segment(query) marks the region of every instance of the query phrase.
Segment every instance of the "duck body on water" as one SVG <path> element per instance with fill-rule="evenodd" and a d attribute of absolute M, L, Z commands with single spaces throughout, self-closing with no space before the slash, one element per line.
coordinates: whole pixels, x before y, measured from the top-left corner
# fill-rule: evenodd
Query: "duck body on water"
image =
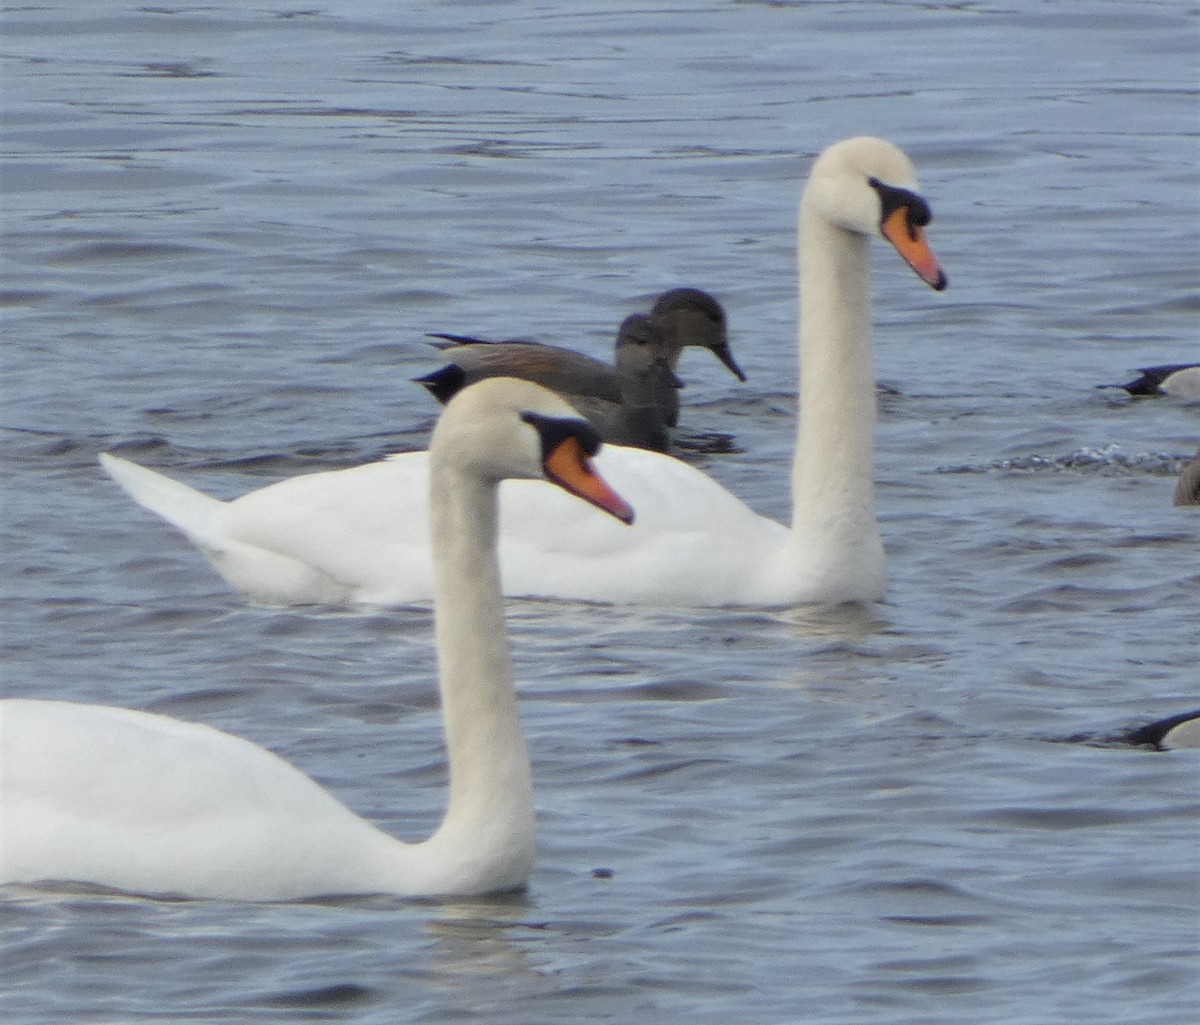
<path fill-rule="evenodd" d="M 81 882 L 141 895 L 269 901 L 347 894 L 474 895 L 524 887 L 535 858 L 535 822 L 531 771 L 518 713 L 496 556 L 496 492 L 500 479 L 515 475 L 551 481 L 623 523 L 633 520 L 631 508 L 595 473 L 590 461 L 600 439 L 559 397 L 534 384 L 497 378 L 468 389 L 448 406 L 431 440 L 429 492 L 436 542 L 435 626 L 450 781 L 448 810 L 437 832 L 421 843 L 403 843 L 361 818 L 299 770 L 259 745 L 203 725 L 127 709 L 56 701 L 10 700 L 0 703 L 0 883 Z"/>
<path fill-rule="evenodd" d="M 614 446 L 601 453 L 597 466 L 640 511 L 637 526 L 624 531 L 593 509 L 576 508 L 554 490 L 530 481 L 508 481 L 501 490 L 500 560 L 505 594 L 597 602 L 699 606 L 763 606 L 876 601 L 884 595 L 887 567 L 875 507 L 874 452 L 876 405 L 870 288 L 870 238 L 884 237 L 927 284 L 940 291 L 947 281 L 923 233 L 931 217 L 908 156 L 884 140 L 861 136 L 832 145 L 815 162 L 801 200 L 798 236 L 800 287 L 800 409 L 791 478 L 792 514 L 790 525 L 763 517 L 709 476 L 664 454 Z M 180 528 L 235 588 L 253 601 L 269 604 L 330 603 L 392 604 L 428 600 L 432 593 L 431 525 L 421 496 L 427 487 L 428 453 L 416 452 L 345 470 L 291 478 L 226 503 L 113 456 L 102 457 L 106 469 L 134 499 Z"/>
<path fill-rule="evenodd" d="M 648 314 L 631 314 L 619 326 L 613 367 L 577 353 L 531 342 L 489 342 L 459 337 L 447 351 L 452 362 L 432 373 L 415 379 L 443 403 L 471 382 L 493 376 L 516 376 L 542 384 L 558 392 L 597 429 L 606 443 L 664 452 L 670 451 L 670 409 L 661 396 L 677 391 L 683 384 L 673 373 L 671 356 L 661 324 Z M 509 375 L 504 372 L 515 363 L 524 373 Z"/>
<path fill-rule="evenodd" d="M 415 379 L 443 403 L 464 385 L 492 376 L 511 376 L 537 382 L 559 393 L 586 415 L 599 414 L 601 421 L 592 420 L 607 442 L 661 450 L 653 444 L 644 444 L 625 426 L 606 435 L 605 423 L 620 424 L 619 409 L 622 405 L 644 406 L 648 400 L 657 410 L 666 429 L 678 426 L 680 380 L 674 375 L 685 347 L 708 348 L 741 382 L 747 379 L 733 356 L 728 339 L 726 314 L 720 302 L 704 290 L 684 286 L 660 294 L 648 314 L 640 315 L 636 326 L 642 342 L 651 346 L 654 360 L 665 365 L 666 373 L 657 373 L 649 384 L 640 386 L 635 397 L 630 394 L 629 372 L 621 367 L 621 348 L 631 322 L 627 319 L 618 332 L 615 365 L 564 347 L 522 339 L 490 341 L 462 335 L 434 334 L 450 362 L 439 370 Z"/>

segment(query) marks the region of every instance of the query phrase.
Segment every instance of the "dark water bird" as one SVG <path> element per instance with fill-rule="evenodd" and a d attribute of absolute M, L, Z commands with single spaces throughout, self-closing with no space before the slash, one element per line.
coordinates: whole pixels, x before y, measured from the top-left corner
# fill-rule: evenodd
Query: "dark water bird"
<path fill-rule="evenodd" d="M 1185 363 L 1139 368 L 1139 377 L 1124 385 L 1102 385 L 1098 387 L 1118 387 L 1135 396 L 1170 395 L 1185 397 L 1200 397 L 1200 363 Z"/>
<path fill-rule="evenodd" d="M 596 427 L 605 442 L 663 452 L 670 451 L 670 428 L 664 417 L 662 396 L 683 386 L 672 370 L 666 337 L 660 321 L 647 314 L 633 314 L 621 323 L 616 339 L 614 363 L 611 367 L 584 355 L 530 342 L 487 342 L 476 339 L 454 338 L 444 350 L 452 362 L 416 380 L 444 404 L 471 381 L 493 375 L 487 372 L 496 366 L 498 376 L 506 376 L 505 371 L 519 357 L 524 379 L 535 380 L 556 390 Z M 573 358 L 569 360 L 559 358 L 560 352 Z M 610 385 L 616 380 L 616 398 Z"/>
<path fill-rule="evenodd" d="M 1200 505 L 1200 449 L 1196 455 L 1184 466 L 1181 472 L 1174 495 L 1173 504 L 1177 506 L 1189 506 Z"/>
<path fill-rule="evenodd" d="M 660 295 L 650 310 L 650 316 L 658 322 L 664 337 L 664 354 L 672 371 L 676 370 L 684 348 L 690 346 L 707 347 L 741 382 L 747 379 L 734 359 L 728 343 L 725 312 L 722 306 L 713 296 L 699 289 L 685 287 L 670 290 Z M 678 425 L 679 403 L 678 388 L 670 388 L 660 382 L 658 393 L 658 401 L 666 423 L 672 427 Z"/>
<path fill-rule="evenodd" d="M 523 339 L 493 341 L 452 334 L 434 334 L 451 364 L 415 380 L 443 402 L 460 388 L 489 376 L 509 376 L 535 381 L 576 402 L 583 398 L 599 398 L 611 403 L 622 403 L 621 379 L 616 366 L 567 348 Z M 711 294 L 695 288 L 677 288 L 659 295 L 649 314 L 660 334 L 655 343 L 660 357 L 674 374 L 684 349 L 691 346 L 707 348 L 741 381 L 747 379 L 732 355 L 728 340 L 724 308 Z M 654 382 L 655 403 L 667 428 L 678 425 L 680 383 L 677 378 L 665 376 Z"/>
<path fill-rule="evenodd" d="M 1130 743 L 1140 745 L 1152 745 L 1163 749 L 1186 748 L 1200 748 L 1200 709 L 1178 714 L 1158 720 L 1125 735 L 1125 739 Z"/>

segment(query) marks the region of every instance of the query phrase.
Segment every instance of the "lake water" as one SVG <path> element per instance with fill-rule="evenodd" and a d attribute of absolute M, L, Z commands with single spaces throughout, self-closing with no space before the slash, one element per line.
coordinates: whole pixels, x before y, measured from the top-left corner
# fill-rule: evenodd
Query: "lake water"
<path fill-rule="evenodd" d="M 607 355 L 618 321 L 673 285 L 706 287 L 725 302 L 745 386 L 700 353 L 683 360 L 685 440 L 703 465 L 763 511 L 785 516 L 795 394 L 794 220 L 798 189 L 817 150 L 859 132 L 891 137 L 914 156 L 936 218 L 929 232 L 952 283 L 937 295 L 876 246 L 880 509 L 892 568 L 889 600 L 869 610 L 660 611 L 513 602 L 511 628 L 538 791 L 542 851 L 525 896 L 430 903 L 379 899 L 283 906 L 146 901 L 93 893 L 4 892 L 1 1007 L 9 1024 L 199 1021 L 817 1023 L 1190 1025 L 1200 1012 L 1200 763 L 1194 753 L 1139 750 L 1116 740 L 1122 729 L 1200 704 L 1200 511 L 1171 507 L 1174 472 L 1200 441 L 1200 405 L 1095 389 L 1145 365 L 1199 359 L 1200 26 L 1186 3 L 595 2 L 251 4 L 215 0 L 202 6 L 69 3 L 12 6 L 3 14 L 3 639 L 5 692 L 127 705 L 217 725 L 273 747 L 383 826 L 416 839 L 438 820 L 443 776 L 428 610 L 256 609 L 237 600 L 187 543 L 131 503 L 95 465 L 110 448 L 228 497 L 294 474 L 422 446 L 438 409 L 409 379 L 436 366 L 426 331 L 535 336 Z"/>

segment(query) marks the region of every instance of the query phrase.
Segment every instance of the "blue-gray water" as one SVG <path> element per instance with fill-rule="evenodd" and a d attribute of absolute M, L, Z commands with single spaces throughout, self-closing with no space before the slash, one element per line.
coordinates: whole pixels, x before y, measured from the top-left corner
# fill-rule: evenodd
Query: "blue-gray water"
<path fill-rule="evenodd" d="M 247 906 L 18 891 L 3 893 L 3 1012 L 11 1024 L 181 1021 L 879 1023 L 1193 1023 L 1200 994 L 1200 760 L 1111 742 L 1127 726 L 1200 704 L 1200 513 L 1171 507 L 1172 474 L 1200 437 L 1198 405 L 1094 390 L 1142 365 L 1198 359 L 1200 40 L 1195 8 L 1181 3 L 599 2 L 104 5 L 81 2 L 10 7 L 3 17 L 3 639 L 5 692 L 121 704 L 215 724 L 273 747 L 389 829 L 417 838 L 438 819 L 442 773 L 428 608 L 384 612 L 251 609 L 232 596 L 192 549 L 103 478 L 94 456 L 110 448 L 228 496 L 288 475 L 422 445 L 437 408 L 408 378 L 436 366 L 425 331 L 531 335 L 606 354 L 621 317 L 678 283 L 708 288 L 725 301 L 745 386 L 698 353 L 684 359 L 686 430 L 733 436 L 736 451 L 703 456 L 704 466 L 764 511 L 784 516 L 793 428 L 795 200 L 812 155 L 832 140 L 859 132 L 889 136 L 914 155 L 936 217 L 929 233 L 952 282 L 939 296 L 879 248 L 875 291 L 882 402 L 877 478 L 892 575 L 889 601 L 869 611 L 648 611 L 515 603 L 510 621 L 538 790 L 542 850 L 527 896 L 496 900 Z"/>

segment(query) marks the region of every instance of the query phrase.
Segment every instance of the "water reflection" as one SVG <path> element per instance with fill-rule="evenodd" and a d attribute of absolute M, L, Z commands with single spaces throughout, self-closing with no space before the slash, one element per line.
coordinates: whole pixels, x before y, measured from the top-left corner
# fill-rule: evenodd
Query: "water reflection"
<path fill-rule="evenodd" d="M 438 905 L 438 917 L 425 921 L 425 932 L 436 941 L 430 955 L 431 984 L 450 990 L 459 990 L 470 980 L 516 975 L 530 976 L 539 974 L 533 963 L 532 952 L 543 941 L 542 936 L 549 924 L 529 920 L 534 907 L 523 893 L 485 900 L 448 902 Z"/>

